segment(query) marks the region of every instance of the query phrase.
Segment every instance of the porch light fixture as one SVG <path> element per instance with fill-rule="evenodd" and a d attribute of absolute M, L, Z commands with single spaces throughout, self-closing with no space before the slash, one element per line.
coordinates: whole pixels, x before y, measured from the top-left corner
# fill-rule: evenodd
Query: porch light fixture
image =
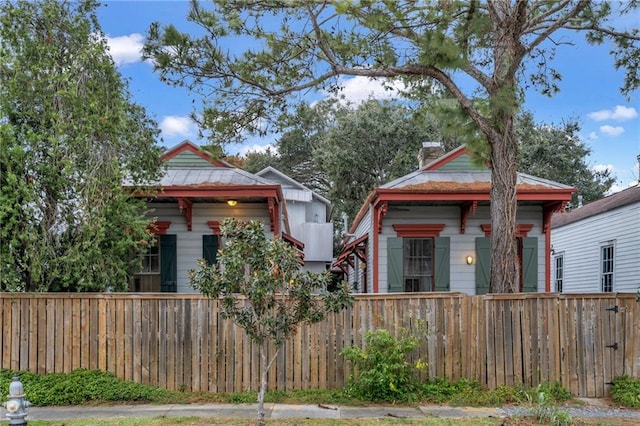
<path fill-rule="evenodd" d="M 232 207 L 236 206 L 237 204 L 237 200 L 233 199 L 229 199 L 228 201 L 227 199 L 227 204 Z"/>
<path fill-rule="evenodd" d="M 473 264 L 473 256 L 470 255 L 466 257 L 466 263 L 469 265 Z"/>

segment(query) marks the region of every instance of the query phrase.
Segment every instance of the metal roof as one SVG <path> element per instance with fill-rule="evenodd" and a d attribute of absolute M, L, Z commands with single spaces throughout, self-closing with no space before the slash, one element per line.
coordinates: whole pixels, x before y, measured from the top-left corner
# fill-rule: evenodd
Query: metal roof
<path fill-rule="evenodd" d="M 311 201 L 312 197 L 317 199 L 323 203 L 330 205 L 330 201 L 321 195 L 280 171 L 272 166 L 269 166 L 256 173 L 256 175 L 267 178 L 282 186 L 285 198 L 289 200 L 304 201 Z"/>
<path fill-rule="evenodd" d="M 155 183 L 163 187 L 178 186 L 188 186 L 205 184 L 214 185 L 272 185 L 274 184 L 270 181 L 237 168 L 219 167 L 169 167 L 160 181 Z"/>
<path fill-rule="evenodd" d="M 433 171 L 417 170 L 381 186 L 382 189 L 419 189 L 428 190 L 432 187 L 440 187 L 444 184 L 449 183 L 453 185 L 450 189 L 455 191 L 457 187 L 466 190 L 470 189 L 469 184 L 477 183 L 482 187 L 486 187 L 491 181 L 491 171 Z M 548 189 L 572 189 L 572 187 L 567 185 L 522 173 L 517 173 L 517 186 L 533 186 Z"/>

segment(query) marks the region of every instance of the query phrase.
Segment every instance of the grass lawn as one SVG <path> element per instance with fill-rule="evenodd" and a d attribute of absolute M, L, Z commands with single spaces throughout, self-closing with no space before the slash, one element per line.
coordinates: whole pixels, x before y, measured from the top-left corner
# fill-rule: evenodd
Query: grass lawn
<path fill-rule="evenodd" d="M 354 419 L 277 419 L 267 420 L 267 425 L 290 426 L 366 426 L 370 425 L 393 426 L 399 425 L 444 426 L 492 426 L 497 425 L 522 426 L 549 425 L 553 423 L 539 422 L 530 417 L 504 418 L 493 418 L 473 417 L 471 418 L 430 418 L 408 419 L 382 418 Z M 172 425 L 195 426 L 219 425 L 230 426 L 255 426 L 255 419 L 207 418 L 185 417 L 157 417 L 155 418 L 86 419 L 57 421 L 42 421 L 34 420 L 27 422 L 31 426 L 156 426 Z M 612 421 L 572 419 L 571 426 L 633 426 L 637 424 L 633 419 L 610 419 Z"/>
<path fill-rule="evenodd" d="M 294 419 L 290 420 L 278 419 L 267 420 L 267 425 L 292 426 L 328 426 L 385 425 L 393 426 L 398 425 L 451 426 L 456 425 L 469 426 L 473 425 L 488 426 L 503 424 L 502 419 L 496 418 L 444 419 L 440 418 L 404 419 L 371 418 L 367 419 Z M 174 425 L 195 426 L 215 425 L 236 426 L 244 426 L 255 425 L 255 419 L 206 418 L 186 417 L 157 417 L 155 418 L 131 418 L 109 419 L 87 419 L 56 421 L 37 421 L 32 420 L 27 423 L 31 426 L 133 426 L 143 425 L 148 426 Z"/>

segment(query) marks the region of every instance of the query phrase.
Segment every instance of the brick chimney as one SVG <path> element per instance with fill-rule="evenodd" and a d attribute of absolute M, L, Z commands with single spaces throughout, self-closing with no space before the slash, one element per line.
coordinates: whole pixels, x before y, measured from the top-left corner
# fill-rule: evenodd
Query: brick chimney
<path fill-rule="evenodd" d="M 423 142 L 418 154 L 419 169 L 423 169 L 426 165 L 444 155 L 445 151 L 440 142 Z"/>

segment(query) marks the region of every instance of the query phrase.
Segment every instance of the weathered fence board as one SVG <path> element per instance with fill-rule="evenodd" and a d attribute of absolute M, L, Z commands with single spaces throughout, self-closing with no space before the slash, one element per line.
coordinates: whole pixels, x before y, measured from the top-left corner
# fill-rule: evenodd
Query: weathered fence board
<path fill-rule="evenodd" d="M 454 380 L 465 378 L 476 381 L 488 388 L 506 385 L 534 386 L 539 383 L 559 381 L 575 395 L 586 397 L 607 396 L 612 378 L 624 374 L 640 378 L 640 306 L 635 294 L 511 294 L 473 296 L 457 293 L 358 295 L 352 307 L 317 324 L 301 326 L 293 337 L 285 344 L 269 372 L 268 381 L 270 388 L 281 390 L 342 387 L 353 370 L 339 354 L 343 347 L 364 344 L 367 331 L 383 327 L 395 333 L 407 331 L 421 338 L 419 349 L 411 358 L 429 363 L 423 377 L 436 376 Z M 222 317 L 218 309 L 218 301 L 197 295 L 138 294 L 20 294 L 0 293 L 1 368 L 38 373 L 69 372 L 78 368 L 107 370 L 124 379 L 171 389 L 218 392 L 235 392 L 258 389 L 260 381 L 258 349 L 240 328 Z"/>

